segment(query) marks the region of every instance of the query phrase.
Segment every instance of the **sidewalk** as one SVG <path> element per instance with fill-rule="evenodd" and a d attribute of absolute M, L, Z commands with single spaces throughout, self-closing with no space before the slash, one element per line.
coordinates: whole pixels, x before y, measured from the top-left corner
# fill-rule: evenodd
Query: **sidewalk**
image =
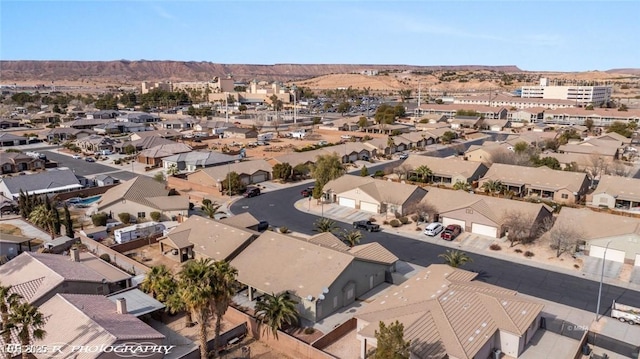
<path fill-rule="evenodd" d="M 542 262 L 531 260 L 523 260 L 523 257 L 516 257 L 504 254 L 500 251 L 489 250 L 489 246 L 494 243 L 504 241 L 502 240 L 483 236 L 465 232 L 455 241 L 451 242 L 442 240 L 438 237 L 430 237 L 423 234 L 422 231 L 408 232 L 402 231 L 386 226 L 381 231 L 388 233 L 438 245 L 444 247 L 463 250 L 469 252 L 526 265 L 599 282 L 600 278 L 599 273 L 591 273 L 563 268 L 548 262 Z M 351 223 L 356 220 L 367 219 L 373 215 L 371 213 L 349 208 L 332 203 L 317 204 L 315 200 L 310 202 L 305 198 L 298 200 L 295 204 L 295 208 L 301 211 L 321 216 L 345 223 Z M 640 284 L 624 281 L 617 278 L 610 278 L 605 276 L 603 282 L 608 284 L 630 289 L 636 291 L 640 291 Z"/>

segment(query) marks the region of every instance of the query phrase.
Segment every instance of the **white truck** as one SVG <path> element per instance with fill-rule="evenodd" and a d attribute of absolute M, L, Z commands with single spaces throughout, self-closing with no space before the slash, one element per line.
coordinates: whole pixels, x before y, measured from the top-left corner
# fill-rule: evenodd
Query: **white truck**
<path fill-rule="evenodd" d="M 257 141 L 270 141 L 276 136 L 271 132 L 267 133 L 259 134 L 257 137 Z"/>
<path fill-rule="evenodd" d="M 627 305 L 617 303 L 613 301 L 611 313 L 611 316 L 621 321 L 622 322 L 626 322 L 632 325 L 635 324 L 640 324 L 640 308 L 634 307 Z"/>
<path fill-rule="evenodd" d="M 147 222 L 118 229 L 114 231 L 115 242 L 119 244 L 125 243 L 136 239 L 149 237 L 151 236 L 160 234 L 161 235 L 166 228 L 164 224 L 155 222 Z"/>

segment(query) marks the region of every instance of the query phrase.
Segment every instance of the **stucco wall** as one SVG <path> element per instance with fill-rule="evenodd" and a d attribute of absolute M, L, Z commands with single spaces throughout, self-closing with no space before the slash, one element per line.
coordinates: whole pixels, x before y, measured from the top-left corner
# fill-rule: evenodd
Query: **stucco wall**
<path fill-rule="evenodd" d="M 155 211 L 163 213 L 163 219 L 171 219 L 172 216 L 187 215 L 188 210 L 161 211 L 155 208 L 150 207 L 131 201 L 126 200 L 122 200 L 114 203 L 100 210 L 102 212 L 108 213 L 111 212 L 115 219 L 118 214 L 123 212 L 130 213 L 132 217 L 137 217 L 138 212 L 145 212 L 145 219 L 151 219 L 150 213 Z"/>
<path fill-rule="evenodd" d="M 608 194 L 604 193 L 599 193 L 601 194 L 595 194 L 593 195 L 592 206 L 596 207 L 605 206 L 609 208 L 614 208 L 615 206 L 615 198 L 612 196 Z"/>

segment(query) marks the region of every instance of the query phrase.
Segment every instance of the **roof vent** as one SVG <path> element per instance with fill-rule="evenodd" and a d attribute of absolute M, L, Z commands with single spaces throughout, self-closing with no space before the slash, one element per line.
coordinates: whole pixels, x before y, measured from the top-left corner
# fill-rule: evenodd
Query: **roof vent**
<path fill-rule="evenodd" d="M 466 310 L 470 308 L 470 304 L 469 303 L 465 303 L 462 308 L 464 310 Z"/>
<path fill-rule="evenodd" d="M 117 298 L 116 301 L 116 310 L 118 314 L 128 314 L 126 302 L 126 299 L 124 298 Z"/>

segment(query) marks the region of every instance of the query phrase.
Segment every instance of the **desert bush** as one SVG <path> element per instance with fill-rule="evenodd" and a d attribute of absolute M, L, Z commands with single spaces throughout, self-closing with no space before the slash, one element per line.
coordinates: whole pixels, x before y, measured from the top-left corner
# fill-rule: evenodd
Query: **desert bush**
<path fill-rule="evenodd" d="M 156 211 L 154 211 L 150 213 L 150 216 L 152 220 L 157 222 L 160 221 L 161 217 L 161 213 Z"/>
<path fill-rule="evenodd" d="M 130 213 L 124 212 L 118 214 L 118 217 L 122 223 L 126 224 L 130 223 L 131 216 Z"/>
<path fill-rule="evenodd" d="M 574 264 L 574 268 L 576 269 L 580 269 L 580 266 L 578 264 Z"/>
<path fill-rule="evenodd" d="M 304 334 L 310 335 L 311 334 L 315 333 L 315 329 L 312 327 L 308 327 L 304 329 Z"/>
<path fill-rule="evenodd" d="M 404 225 L 409 223 L 410 222 L 408 218 L 406 216 L 402 216 L 404 217 L 399 218 L 399 221 Z"/>
<path fill-rule="evenodd" d="M 92 222 L 94 226 L 105 226 L 107 222 L 107 214 L 103 212 L 101 212 L 99 213 L 93 214 L 91 217 Z"/>
<path fill-rule="evenodd" d="M 525 253 L 524 251 L 524 256 L 527 257 L 533 257 L 534 255 L 534 253 L 530 251 L 526 251 Z"/>
<path fill-rule="evenodd" d="M 376 222 L 376 218 L 375 217 L 371 217 L 370 216 L 369 221 L 373 223 Z"/>
<path fill-rule="evenodd" d="M 490 247 L 490 249 L 496 251 L 501 250 L 501 246 L 497 244 L 492 244 Z"/>
<path fill-rule="evenodd" d="M 108 263 L 110 263 L 111 262 L 109 254 L 105 253 L 99 256 L 99 258 Z"/>
<path fill-rule="evenodd" d="M 284 226 L 283 226 L 279 227 L 280 234 L 281 233 L 288 233 L 289 231 L 288 227 Z"/>
<path fill-rule="evenodd" d="M 389 225 L 389 221 L 385 220 L 384 222 L 383 220 L 383 225 Z"/>
<path fill-rule="evenodd" d="M 399 220 L 395 219 L 391 220 L 389 224 L 392 226 L 390 227 L 395 227 L 393 228 L 399 227 L 401 226 L 401 222 Z"/>
<path fill-rule="evenodd" d="M 417 215 L 413 215 L 412 214 L 411 219 L 414 222 L 419 222 L 417 221 L 421 218 Z"/>
<path fill-rule="evenodd" d="M 524 252 L 520 249 L 515 249 L 514 252 L 517 253 L 521 253 Z"/>
<path fill-rule="evenodd" d="M 418 226 L 414 229 L 417 231 L 421 231 L 422 230 L 421 227 Z"/>

